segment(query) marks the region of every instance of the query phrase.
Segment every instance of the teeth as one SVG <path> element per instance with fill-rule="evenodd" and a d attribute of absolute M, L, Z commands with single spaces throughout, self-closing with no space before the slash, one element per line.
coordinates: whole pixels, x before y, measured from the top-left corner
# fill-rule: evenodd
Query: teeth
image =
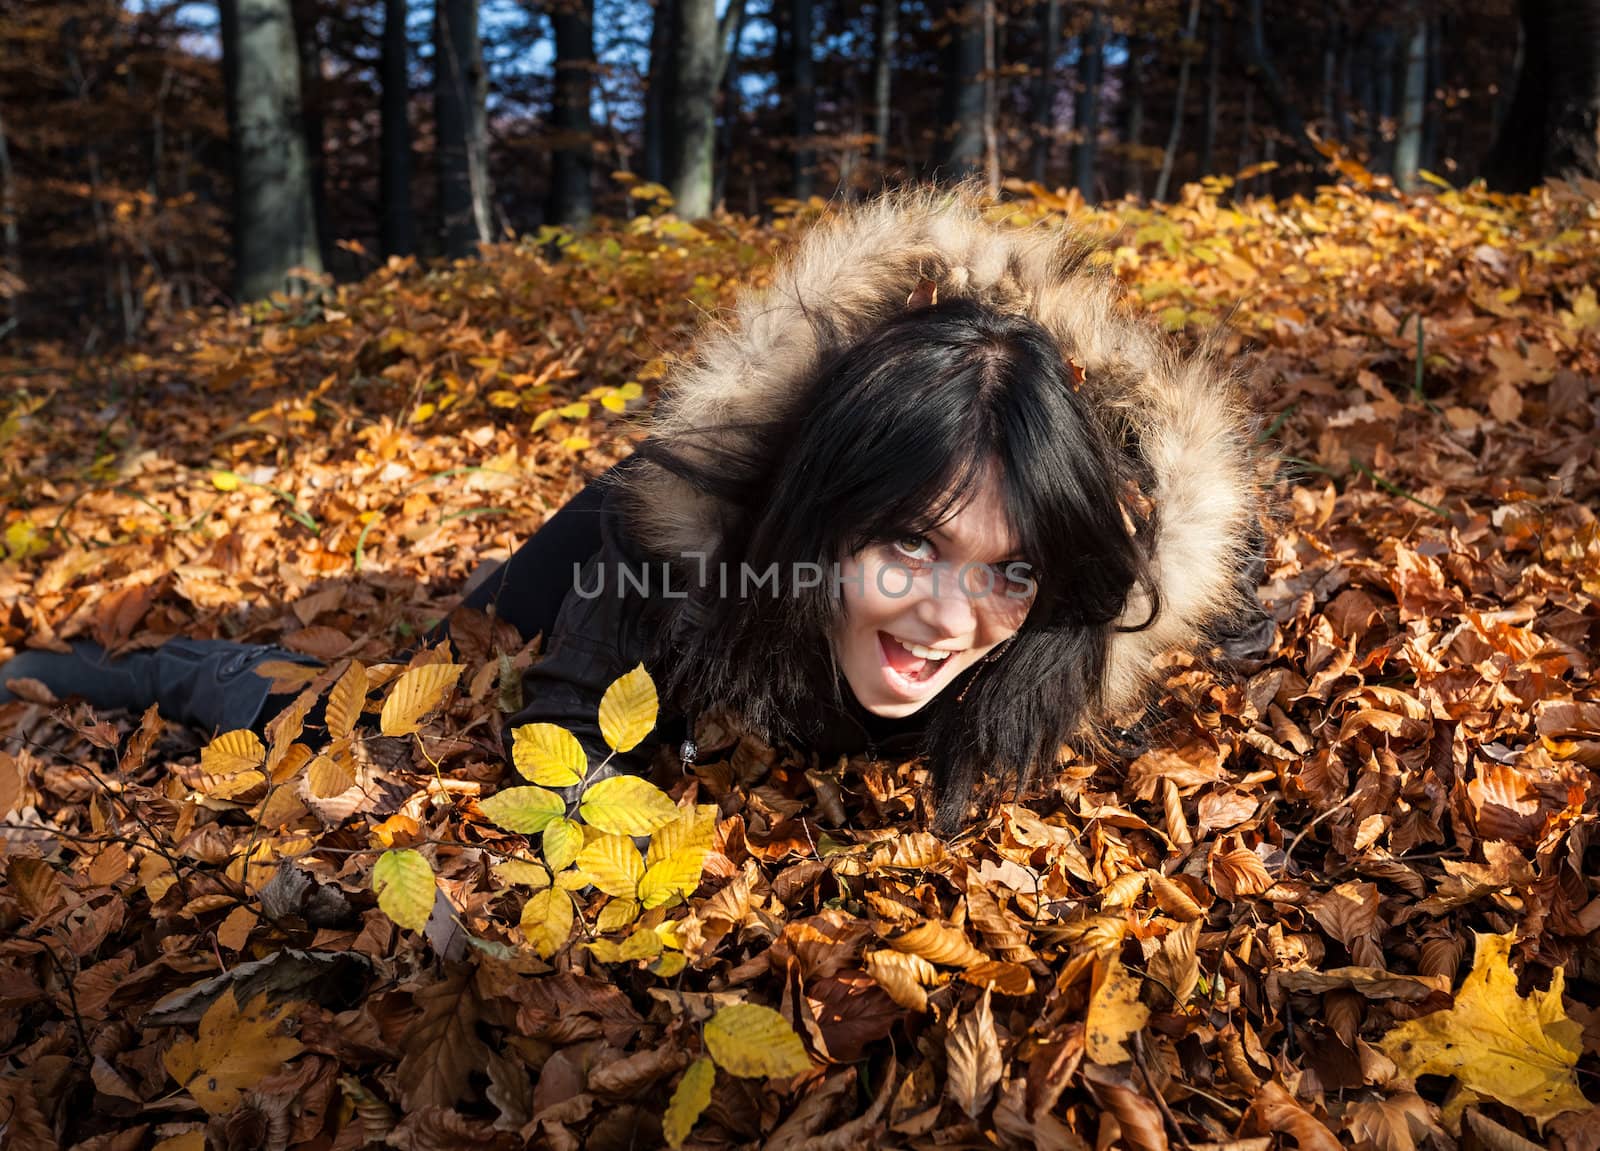
<path fill-rule="evenodd" d="M 921 658 L 937 662 L 949 658 L 953 652 L 937 650 L 899 639 L 891 636 L 901 646 L 911 653 Z"/>

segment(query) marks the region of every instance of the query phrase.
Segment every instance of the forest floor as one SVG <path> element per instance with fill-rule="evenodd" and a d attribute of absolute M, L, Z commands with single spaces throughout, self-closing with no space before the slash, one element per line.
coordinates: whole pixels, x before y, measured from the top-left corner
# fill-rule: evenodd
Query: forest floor
<path fill-rule="evenodd" d="M 1127 756 L 1075 762 L 950 843 L 927 835 L 918 764 L 810 763 L 729 728 L 701 730 L 702 764 L 669 786 L 596 799 L 580 824 L 552 817 L 536 792 L 569 769 L 559 738 L 504 766 L 497 731 L 530 655 L 484 627 L 461 629 L 458 649 L 390 663 L 450 607 L 468 570 L 512 547 L 630 444 L 666 361 L 797 224 L 644 216 L 583 239 L 524 238 L 449 268 L 395 262 L 317 299 L 203 314 L 156 331 L 142 348 L 86 363 L 46 346 L 1 363 L 0 651 L 85 636 L 122 651 L 181 634 L 279 643 L 329 664 L 261 742 L 56 705 L 40 692 L 0 710 L 0 1147 L 86 1151 L 518 1147 L 1241 1147 L 1600 1147 L 1600 697 L 1592 664 L 1599 646 L 1600 198 L 1593 187 L 1507 197 L 1433 187 L 1408 199 L 1354 171 L 1310 199 L 1234 201 L 1226 180 L 1188 188 L 1177 206 L 1093 208 L 1034 189 L 1011 205 L 1018 217 L 1065 216 L 1099 234 L 1132 295 L 1189 338 L 1227 322 L 1225 350 L 1251 357 L 1279 467 L 1281 515 L 1261 593 L 1279 628 L 1271 657 L 1229 679 L 1174 661 L 1158 739 Z M 636 683 L 619 688 L 615 740 L 650 710 Z M 325 728 L 302 722 L 314 695 L 329 696 Z M 388 734 L 350 734 L 363 706 Z"/>

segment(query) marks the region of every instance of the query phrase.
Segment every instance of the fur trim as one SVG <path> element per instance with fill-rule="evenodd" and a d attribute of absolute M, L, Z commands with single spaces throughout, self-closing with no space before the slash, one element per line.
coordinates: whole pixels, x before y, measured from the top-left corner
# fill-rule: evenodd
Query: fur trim
<path fill-rule="evenodd" d="M 703 332 L 691 357 L 670 375 L 649 423 L 652 434 L 672 440 L 689 431 L 739 438 L 738 424 L 767 420 L 786 411 L 823 357 L 895 312 L 929 279 L 942 299 L 972 297 L 999 310 L 1030 315 L 1057 338 L 1064 354 L 1085 371 L 1084 384 L 1114 443 L 1133 439 L 1148 468 L 1158 516 L 1152 568 L 1162 607 L 1155 624 L 1145 630 L 1111 635 L 1105 696 L 1108 715 L 1137 703 L 1153 676 L 1153 660 L 1170 649 L 1195 647 L 1207 623 L 1240 610 L 1235 578 L 1244 565 L 1260 501 L 1252 444 L 1255 421 L 1239 379 L 1204 352 L 1187 358 L 1150 322 L 1121 306 L 1122 289 L 1115 277 L 1086 265 L 1093 246 L 1056 219 L 1021 227 L 992 222 L 971 186 L 899 192 L 830 213 L 805 233 L 779 264 L 768 287 L 744 292 L 731 323 L 716 323 Z M 723 516 L 714 502 L 652 464 L 635 470 L 626 482 L 635 538 L 646 551 L 660 556 L 716 551 Z M 1145 595 L 1134 594 L 1124 619 L 1136 625 L 1150 614 Z"/>

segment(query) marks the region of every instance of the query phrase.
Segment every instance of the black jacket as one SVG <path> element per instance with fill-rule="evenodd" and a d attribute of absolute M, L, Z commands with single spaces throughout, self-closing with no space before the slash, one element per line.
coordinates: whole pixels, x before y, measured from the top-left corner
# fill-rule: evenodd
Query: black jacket
<path fill-rule="evenodd" d="M 634 468 L 630 458 L 594 480 L 547 523 L 501 569 L 481 582 L 464 601 L 462 606 L 494 611 L 528 637 L 543 634 L 542 654 L 523 678 L 523 707 L 506 721 L 504 733 L 508 757 L 517 726 L 552 722 L 572 732 L 584 746 L 593 768 L 611 755 L 610 767 L 590 782 L 621 772 L 646 773 L 658 748 L 671 748 L 682 760 L 694 760 L 693 717 L 665 706 L 651 735 L 629 752 L 612 755 L 600 732 L 597 710 L 609 684 L 642 662 L 660 683 L 656 640 L 661 629 L 670 626 L 675 588 L 659 563 L 650 564 L 633 538 L 617 491 L 618 481 Z M 909 757 L 919 750 L 926 726 L 920 716 L 888 721 L 865 712 L 841 683 L 842 708 L 823 703 L 804 725 L 811 733 L 804 748 L 826 757 L 864 753 Z M 627 580 L 618 578 L 624 567 L 633 574 Z"/>

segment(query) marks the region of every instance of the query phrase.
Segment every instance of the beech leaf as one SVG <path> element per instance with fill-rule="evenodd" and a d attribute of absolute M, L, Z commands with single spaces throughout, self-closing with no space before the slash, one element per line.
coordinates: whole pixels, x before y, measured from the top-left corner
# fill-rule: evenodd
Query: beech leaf
<path fill-rule="evenodd" d="M 513 733 L 513 760 L 517 768 L 530 782 L 547 787 L 560 788 L 579 784 L 588 768 L 587 758 L 581 744 L 573 734 L 556 724 L 535 723 L 518 726 Z"/>
<path fill-rule="evenodd" d="M 599 712 L 599 721 L 603 737 L 613 750 L 620 753 L 630 751 L 655 727 L 658 708 L 657 688 L 641 662 L 611 684 L 602 697 Z"/>
<path fill-rule="evenodd" d="M 426 715 L 442 703 L 464 669 L 461 665 L 436 663 L 410 669 L 403 673 L 385 699 L 380 716 L 380 730 L 383 735 L 392 736 L 410 734 L 419 730 Z"/>
<path fill-rule="evenodd" d="M 663 1134 L 669 1146 L 675 1149 L 680 1148 L 710 1100 L 715 1078 L 715 1065 L 711 1059 L 702 1056 L 689 1065 L 674 1090 L 663 1120 Z"/>
<path fill-rule="evenodd" d="M 392 849 L 381 855 L 373 867 L 372 884 L 381 909 L 398 925 L 419 932 L 425 927 L 434 906 L 436 885 L 432 867 L 420 853 L 409 849 Z"/>
<path fill-rule="evenodd" d="M 782 1077 L 795 1075 L 810 1069 L 813 1065 L 800 1038 L 778 1012 L 760 1005 L 741 1003 L 723 1008 L 706 1024 L 703 1035 L 706 1047 L 716 1064 L 734 1075 L 744 1077 Z"/>

